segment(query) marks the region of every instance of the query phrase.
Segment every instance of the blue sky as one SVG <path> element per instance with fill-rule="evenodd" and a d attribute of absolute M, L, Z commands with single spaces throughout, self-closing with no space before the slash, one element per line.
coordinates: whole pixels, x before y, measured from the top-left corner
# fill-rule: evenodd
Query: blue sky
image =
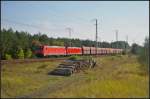
<path fill-rule="evenodd" d="M 11 27 L 15 30 L 17 30 L 22 31 L 20 30 L 26 31 L 32 34 L 35 34 L 39 32 L 46 34 L 50 37 L 69 37 L 69 34 L 66 28 L 71 26 L 72 30 L 72 38 L 76 38 L 85 39 L 95 40 L 95 23 L 94 19 L 97 18 L 98 20 L 98 40 L 112 42 L 110 41 L 115 41 L 115 30 L 118 30 L 118 39 L 121 40 L 126 40 L 126 35 L 128 35 L 128 39 L 130 44 L 134 42 L 138 43 L 141 45 L 143 44 L 145 36 L 149 36 L 149 5 L 148 1 L 2 1 L 1 6 L 1 27 L 3 28 L 7 28 Z M 22 23 L 23 24 L 18 24 L 18 23 Z M 26 25 L 21 25 L 24 24 Z"/>

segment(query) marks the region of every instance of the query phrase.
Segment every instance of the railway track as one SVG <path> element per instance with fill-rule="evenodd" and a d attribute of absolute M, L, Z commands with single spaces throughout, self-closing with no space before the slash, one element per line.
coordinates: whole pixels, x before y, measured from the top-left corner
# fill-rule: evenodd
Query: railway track
<path fill-rule="evenodd" d="M 67 59 L 66 57 L 64 58 L 48 58 L 34 59 L 20 59 L 6 60 L 1 60 L 1 65 L 8 64 L 12 64 L 25 63 L 37 62 L 41 62 L 52 61 L 61 61 Z"/>
<path fill-rule="evenodd" d="M 64 57 L 60 58 L 47 58 L 33 59 L 19 59 L 5 60 L 0 60 L 1 65 L 8 64 L 12 64 L 25 63 L 38 62 L 42 62 L 46 61 L 44 62 L 49 61 L 59 61 L 67 59 L 69 57 Z M 92 55 L 92 57 L 102 57 L 107 55 Z"/>

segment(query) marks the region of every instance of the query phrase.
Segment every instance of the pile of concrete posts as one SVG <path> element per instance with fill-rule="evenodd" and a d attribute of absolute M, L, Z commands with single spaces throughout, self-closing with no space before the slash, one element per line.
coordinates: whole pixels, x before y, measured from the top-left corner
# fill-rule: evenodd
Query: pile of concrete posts
<path fill-rule="evenodd" d="M 89 68 L 94 68 L 96 64 L 96 61 L 92 59 L 83 59 L 81 60 L 66 60 L 60 64 L 59 63 L 58 67 L 51 72 L 52 75 L 56 75 L 67 76 L 73 75 L 71 74 L 82 71 Z"/>

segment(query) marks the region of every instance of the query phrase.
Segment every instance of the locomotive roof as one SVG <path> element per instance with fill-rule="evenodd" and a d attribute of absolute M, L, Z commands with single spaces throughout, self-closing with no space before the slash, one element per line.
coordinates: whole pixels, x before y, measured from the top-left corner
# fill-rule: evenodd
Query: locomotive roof
<path fill-rule="evenodd" d="M 43 45 L 45 47 L 54 48 L 58 47 L 56 48 L 64 48 L 66 46 L 51 46 Z M 98 49 L 104 49 L 117 50 L 122 50 L 124 49 L 116 48 L 99 48 L 98 46 Z M 83 48 L 96 48 L 94 47 L 89 47 L 85 46 Z M 82 47 L 67 47 L 70 48 L 80 48 Z"/>

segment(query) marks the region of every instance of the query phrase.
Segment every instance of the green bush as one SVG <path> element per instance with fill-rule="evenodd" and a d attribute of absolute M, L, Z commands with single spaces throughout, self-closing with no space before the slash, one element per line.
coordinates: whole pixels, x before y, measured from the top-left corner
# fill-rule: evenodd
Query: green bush
<path fill-rule="evenodd" d="M 32 53 L 31 49 L 27 49 L 25 53 L 25 58 L 31 58 L 32 57 Z"/>
<path fill-rule="evenodd" d="M 20 59 L 24 59 L 24 52 L 22 48 L 21 48 L 17 50 L 17 58 Z"/>
<path fill-rule="evenodd" d="M 72 60 L 77 60 L 82 58 L 80 56 L 72 55 L 74 56 L 70 56 L 69 59 Z"/>
<path fill-rule="evenodd" d="M 124 50 L 123 49 L 122 55 L 126 55 L 128 53 Z"/>
<path fill-rule="evenodd" d="M 144 47 L 141 49 L 139 55 L 138 54 L 139 58 L 138 56 L 140 62 L 142 63 L 142 68 L 148 71 L 149 71 L 149 38 L 146 38 L 145 41 Z"/>
<path fill-rule="evenodd" d="M 7 60 L 11 60 L 12 58 L 13 57 L 9 54 L 5 54 L 5 59 Z"/>
<path fill-rule="evenodd" d="M 32 54 L 31 58 L 39 58 L 34 54 Z"/>

